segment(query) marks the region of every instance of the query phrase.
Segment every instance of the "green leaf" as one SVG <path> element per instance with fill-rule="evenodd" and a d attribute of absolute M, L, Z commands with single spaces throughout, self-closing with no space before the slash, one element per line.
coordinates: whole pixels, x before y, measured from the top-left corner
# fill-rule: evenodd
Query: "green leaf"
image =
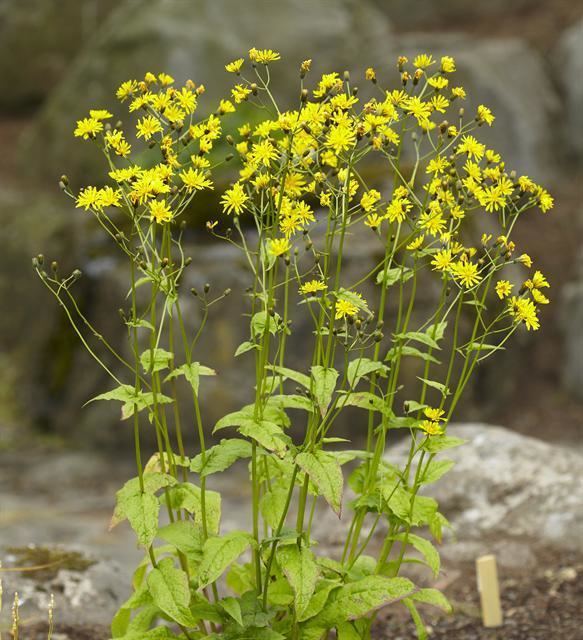
<path fill-rule="evenodd" d="M 355 406 L 370 411 L 375 411 L 383 413 L 386 413 L 386 405 L 384 399 L 370 392 L 363 391 L 361 392 L 341 392 L 340 400 L 338 402 L 339 407 Z"/>
<path fill-rule="evenodd" d="M 158 563 L 158 567 L 153 569 L 148 576 L 147 583 L 154 602 L 162 611 L 174 621 L 185 626 L 191 626 L 196 623 L 188 607 L 191 599 L 187 573 L 174 567 L 172 558 L 166 558 Z"/>
<path fill-rule="evenodd" d="M 342 506 L 343 482 L 343 476 L 341 467 L 337 459 L 332 455 L 323 451 L 318 451 L 314 453 L 303 452 L 297 455 L 295 462 L 305 472 L 321 494 L 339 517 L 341 516 Z"/>
<path fill-rule="evenodd" d="M 411 597 L 403 599 L 403 603 L 408 610 L 415 625 L 417 637 L 418 640 L 427 640 L 428 636 L 427 630 L 417 609 Z"/>
<path fill-rule="evenodd" d="M 141 364 L 145 373 L 153 373 L 168 368 L 174 357 L 172 353 L 161 348 L 156 348 L 152 350 L 148 349 L 141 354 L 140 359 Z"/>
<path fill-rule="evenodd" d="M 122 421 L 132 416 L 134 412 L 134 406 L 138 412 L 153 405 L 154 403 L 154 394 L 151 392 L 136 392 L 135 388 L 131 385 L 122 385 L 112 390 L 99 395 L 91 399 L 85 403 L 86 405 L 94 401 L 101 400 L 116 400 L 122 402 Z M 156 396 L 156 404 L 162 404 L 172 403 L 173 399 L 159 393 Z"/>
<path fill-rule="evenodd" d="M 447 327 L 447 321 L 441 321 L 430 326 L 426 329 L 425 333 L 430 336 L 435 340 L 439 342 L 443 339 L 445 331 Z"/>
<path fill-rule="evenodd" d="M 223 573 L 250 545 L 254 544 L 254 540 L 252 536 L 246 532 L 240 531 L 234 531 L 219 537 L 217 536 L 208 538 L 204 544 L 203 549 L 203 555 L 198 574 L 199 587 L 203 588 L 217 580 Z"/>
<path fill-rule="evenodd" d="M 203 461 L 203 455 L 199 454 L 191 461 L 190 470 L 197 473 L 202 477 L 226 470 L 237 460 L 251 457 L 252 449 L 251 443 L 242 439 L 234 438 L 232 439 L 224 439 L 218 444 L 207 450 L 204 456 L 204 464 Z"/>
<path fill-rule="evenodd" d="M 311 369 L 312 377 L 314 382 L 313 393 L 320 410 L 321 415 L 324 416 L 331 401 L 335 389 L 338 376 L 338 371 L 332 368 L 326 368 L 315 364 Z"/>
<path fill-rule="evenodd" d="M 451 469 L 455 464 L 455 462 L 451 460 L 431 460 L 421 478 L 421 484 L 430 484 L 437 481 Z"/>
<path fill-rule="evenodd" d="M 315 591 L 303 614 L 297 614 L 298 621 L 303 622 L 315 616 L 322 611 L 326 603 L 331 592 L 342 585 L 337 581 L 336 581 L 326 579 L 318 581 Z"/>
<path fill-rule="evenodd" d="M 392 578 L 376 575 L 365 577 L 361 579 L 344 585 L 332 594 L 329 602 L 322 611 L 313 620 L 309 621 L 308 626 L 326 629 L 334 627 L 340 623 L 361 618 L 377 610 L 386 605 L 400 600 L 410 595 L 416 589 L 411 581 L 400 577 Z"/>
<path fill-rule="evenodd" d="M 308 397 L 295 394 L 281 394 L 279 395 L 275 395 L 270 398 L 270 402 L 282 408 L 298 409 L 313 412 L 314 408 L 312 401 Z"/>
<path fill-rule="evenodd" d="M 404 283 L 413 277 L 414 273 L 412 269 L 398 267 L 396 268 L 388 269 L 386 272 L 382 270 L 377 273 L 376 280 L 376 284 L 382 284 L 384 278 L 385 286 L 387 287 L 391 286 L 400 281 Z"/>
<path fill-rule="evenodd" d="M 127 321 L 126 324 L 128 327 L 137 328 L 146 328 L 150 330 L 151 331 L 155 331 L 155 327 L 149 322 L 144 319 L 139 319 L 135 321 Z"/>
<path fill-rule="evenodd" d="M 348 290 L 343 288 L 340 288 L 337 293 L 337 299 L 346 301 L 352 304 L 360 310 L 365 313 L 369 316 L 372 316 L 367 303 L 362 297 L 353 291 Z"/>
<path fill-rule="evenodd" d="M 466 443 L 467 441 L 460 438 L 443 435 L 439 435 L 435 436 L 431 436 L 424 444 L 423 449 L 430 453 L 435 453 L 460 446 Z"/>
<path fill-rule="evenodd" d="M 413 400 L 408 400 L 404 402 L 405 409 L 407 413 L 414 413 L 422 410 L 428 406 L 427 404 L 423 404 Z"/>
<path fill-rule="evenodd" d="M 345 622 L 337 626 L 337 640 L 362 640 L 362 636 L 356 629 L 353 623 L 349 622 Z"/>
<path fill-rule="evenodd" d="M 310 377 L 306 375 L 291 369 L 284 367 L 270 365 L 265 368 L 274 372 L 283 378 L 292 380 L 309 390 L 311 386 L 311 382 Z"/>
<path fill-rule="evenodd" d="M 244 626 L 243 618 L 242 617 L 241 606 L 239 600 L 233 597 L 225 597 L 218 602 L 218 605 L 234 620 L 241 626 Z"/>
<path fill-rule="evenodd" d="M 278 526 L 283 514 L 288 493 L 288 489 L 280 486 L 277 486 L 265 492 L 260 501 L 260 507 L 263 518 L 272 529 L 276 529 Z"/>
<path fill-rule="evenodd" d="M 362 358 L 358 358 L 350 362 L 347 369 L 347 379 L 351 388 L 355 388 L 360 380 L 371 373 L 380 372 L 384 376 L 389 369 L 382 362 L 376 361 L 364 357 Z"/>
<path fill-rule="evenodd" d="M 192 521 L 188 520 L 180 520 L 169 524 L 161 528 L 158 533 L 159 538 L 172 545 L 179 551 L 192 560 L 200 560 L 203 542 L 201 529 L 196 527 Z"/>
<path fill-rule="evenodd" d="M 128 520 L 132 528 L 136 534 L 140 545 L 146 548 L 150 546 L 156 535 L 158 528 L 159 502 L 157 498 L 152 494 L 140 493 L 129 498 L 125 505 L 125 512 Z"/>
<path fill-rule="evenodd" d="M 192 483 L 181 483 L 169 489 L 171 507 L 175 509 L 183 509 L 195 516 L 195 521 L 198 526 L 202 527 L 202 504 L 201 489 Z M 221 497 L 220 493 L 207 489 L 205 492 L 205 510 L 208 532 L 215 535 L 219 530 L 221 515 Z"/>
<path fill-rule="evenodd" d="M 238 347 L 235 352 L 234 356 L 237 357 L 251 350 L 261 348 L 256 344 L 249 341 L 243 341 Z"/>
<path fill-rule="evenodd" d="M 424 588 L 420 589 L 410 596 L 411 599 L 419 602 L 437 607 L 448 613 L 452 613 L 453 610 L 451 605 L 443 593 L 437 589 L 433 588 Z"/>
<path fill-rule="evenodd" d="M 440 349 L 439 345 L 435 339 L 426 333 L 422 332 L 413 332 L 401 333 L 395 335 L 395 339 L 406 341 L 413 341 L 418 342 L 427 346 L 433 349 Z"/>
<path fill-rule="evenodd" d="M 403 345 L 390 348 L 384 360 L 391 361 L 395 361 L 402 357 L 415 357 L 430 363 L 440 364 L 440 361 L 436 359 L 433 355 L 423 352 L 416 348 L 408 345 Z"/>
<path fill-rule="evenodd" d="M 407 521 L 409 517 L 411 505 L 411 496 L 409 492 L 400 486 L 395 487 L 395 482 L 390 483 L 382 486 L 381 489 L 382 494 L 387 503 L 389 510 L 400 519 Z"/>
<path fill-rule="evenodd" d="M 196 395 L 198 396 L 200 376 L 212 376 L 216 375 L 216 371 L 197 362 L 189 364 L 185 364 L 175 369 L 165 378 L 165 382 L 170 380 L 179 376 L 184 376 L 193 389 Z"/>
<path fill-rule="evenodd" d="M 277 553 L 278 562 L 293 591 L 295 596 L 294 601 L 297 615 L 300 616 L 304 613 L 314 592 L 319 573 L 319 569 L 315 562 L 313 553 L 303 544 L 300 548 L 296 544 L 279 547 Z"/>
<path fill-rule="evenodd" d="M 264 335 L 266 328 L 270 334 L 275 335 L 281 319 L 279 315 L 276 312 L 273 317 L 265 311 L 262 311 L 255 313 L 251 319 L 251 328 L 252 336 L 256 338 Z"/>
<path fill-rule="evenodd" d="M 428 379 L 418 376 L 418 379 L 423 382 L 428 386 L 433 388 L 439 391 L 445 398 L 449 394 L 449 390 L 444 384 Z"/>
<path fill-rule="evenodd" d="M 243 420 L 240 424 L 238 429 L 239 433 L 252 439 L 266 449 L 275 453 L 279 456 L 284 457 L 286 453 L 288 444 L 290 440 L 285 434 L 280 426 L 267 420 Z"/>
<path fill-rule="evenodd" d="M 394 539 L 403 543 L 412 545 L 419 553 L 421 553 L 430 569 L 433 571 L 434 577 L 438 576 L 440 569 L 440 557 L 438 552 L 430 541 L 411 533 L 407 534 L 403 533 L 394 537 Z"/>

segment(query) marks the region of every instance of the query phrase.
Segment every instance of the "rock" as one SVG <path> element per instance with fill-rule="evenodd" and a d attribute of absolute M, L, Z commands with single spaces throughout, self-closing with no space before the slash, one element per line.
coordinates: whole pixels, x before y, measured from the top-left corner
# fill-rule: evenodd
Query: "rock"
<path fill-rule="evenodd" d="M 246 53 L 250 47 L 270 47 L 280 50 L 283 58 L 273 74 L 275 91 L 294 105 L 299 93 L 299 65 L 305 58 L 313 58 L 314 64 L 311 76 L 315 80 L 322 71 L 351 69 L 357 71 L 353 62 L 358 59 L 361 73 L 364 65 L 377 64 L 389 59 L 392 35 L 386 18 L 367 0 L 323 0 L 316 3 L 309 0 L 288 0 L 276 3 L 265 0 L 249 0 L 241 10 L 234 11 L 232 3 L 227 0 L 198 0 L 191 2 L 176 0 L 124 0 L 88 45 L 43 110 L 25 141 L 23 156 L 31 161 L 37 175 L 66 169 L 69 175 L 89 181 L 96 175 L 99 159 L 91 145 L 82 145 L 71 137 L 74 120 L 85 115 L 89 107 L 116 108 L 115 91 L 118 85 L 129 78 L 142 77 L 146 71 L 168 71 L 181 82 L 189 78 L 206 86 L 208 92 L 201 104 L 211 110 L 233 85 L 233 77 L 224 71 L 224 64 Z M 35 162 L 35 150 L 42 149 L 42 161 Z"/>
<path fill-rule="evenodd" d="M 581 19 L 564 32 L 560 40 L 554 57 L 557 73 L 565 99 L 565 113 L 563 120 L 565 142 L 581 163 L 583 163 L 583 86 L 579 79 L 583 76 L 583 19 Z"/>
<path fill-rule="evenodd" d="M 577 398 L 583 401 L 583 336 L 580 331 L 583 324 L 583 252 L 579 257 L 579 267 L 576 279 L 565 284 L 561 290 L 560 311 L 561 327 L 564 339 L 564 345 L 561 369 L 563 387 Z"/>
<path fill-rule="evenodd" d="M 443 55 L 451 55 L 456 59 L 458 71 L 453 77 L 452 84 L 465 86 L 469 99 L 458 105 L 464 107 L 467 115 L 474 113 L 478 105 L 483 104 L 491 108 L 496 118 L 492 128 L 485 126 L 477 132 L 480 138 L 502 154 L 508 167 L 547 184 L 556 173 L 556 137 L 554 122 L 560 111 L 560 102 L 553 84 L 548 76 L 545 64 L 540 54 L 519 39 L 478 39 L 459 34 L 434 35 L 430 34 L 412 34 L 399 37 L 396 53 L 406 55 L 411 59 L 418 53 L 432 53 L 436 59 Z"/>
<path fill-rule="evenodd" d="M 449 458 L 456 462 L 455 467 L 439 481 L 422 492 L 437 498 L 440 509 L 453 524 L 455 537 L 464 541 L 481 541 L 480 549 L 484 549 L 484 542 L 492 539 L 519 542 L 525 546 L 550 545 L 565 549 L 580 549 L 583 530 L 583 456 L 577 452 L 514 433 L 506 429 L 482 424 L 451 425 L 447 433 L 467 440 L 467 444 L 442 454 L 441 459 Z M 406 455 L 404 446 L 399 446 L 386 454 L 388 460 L 400 459 Z M 512 550 L 505 549 L 505 563 L 512 561 Z M 451 553 L 455 554 L 457 546 L 454 542 Z M 531 562 L 526 556 L 522 561 Z"/>
<path fill-rule="evenodd" d="M 35 105 L 44 99 L 62 77 L 73 58 L 115 3 L 113 0 L 28 0 L 24 3 L 18 0 L 1 0 L 0 5 L 0 111 L 14 111 Z"/>
<path fill-rule="evenodd" d="M 54 616 L 59 625 L 92 624 L 109 625 L 113 616 L 131 592 L 131 573 L 122 569 L 117 563 L 107 560 L 96 560 L 89 568 L 81 570 L 60 569 L 56 575 L 45 579 L 28 578 L 26 573 L 11 572 L 3 575 L 3 585 L 5 601 L 11 602 L 14 593 L 18 593 L 21 619 L 32 618 L 46 621 L 51 595 L 54 597 Z M 0 622 L 8 623 L 10 607 L 7 606 L 0 615 Z M 10 563 L 10 555 L 7 558 Z"/>
<path fill-rule="evenodd" d="M 382 0 L 374 0 L 376 5 L 391 19 L 397 27 L 405 29 L 420 28 L 433 28 L 437 26 L 454 24 L 467 23 L 497 16 L 508 16 L 508 14 L 516 14 L 524 10 L 534 8 L 542 4 L 543 0 L 492 0 L 488 2 L 468 2 L 464 0 L 447 0 L 437 3 L 433 0 L 416 0 L 414 8 L 408 0 L 393 0 L 389 2 Z"/>

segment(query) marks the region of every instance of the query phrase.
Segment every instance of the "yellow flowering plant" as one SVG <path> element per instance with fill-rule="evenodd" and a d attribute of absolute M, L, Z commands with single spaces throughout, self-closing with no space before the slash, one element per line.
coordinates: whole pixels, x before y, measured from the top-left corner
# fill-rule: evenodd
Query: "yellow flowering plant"
<path fill-rule="evenodd" d="M 372 67 L 364 75 L 375 97 L 363 100 L 347 74 L 328 73 L 309 85 L 310 59 L 300 65 L 297 107 L 284 111 L 270 89 L 270 66 L 281 58 L 276 51 L 255 49 L 225 67 L 238 77 L 230 95 L 213 114 L 197 120 L 196 111 L 203 88 L 189 81 L 179 89 L 167 73 L 124 82 L 116 96 L 140 113 L 133 135 L 158 155 L 147 167 L 134 159 L 130 134 L 103 109 L 78 122 L 74 135 L 96 144 L 105 155 L 110 183 L 73 191 L 65 177 L 60 185 L 79 207 L 91 213 L 128 261 L 130 311 L 124 313 L 132 357 L 120 356 L 82 314 L 71 290 L 80 272 L 62 278 L 55 263 L 47 273 L 42 255 L 33 260 L 37 273 L 62 306 L 83 343 L 117 386 L 94 399 L 122 402 L 122 418 L 132 421 L 138 475 L 119 490 L 112 525 L 128 520 L 146 554 L 134 577 L 134 591 L 112 621 L 113 638 L 239 638 L 276 639 L 370 638 L 377 611 L 388 604 L 407 607 L 422 639 L 427 636 L 416 605 L 423 602 L 450 611 L 446 598 L 434 587 L 420 588 L 401 574 L 404 563 L 420 560 L 436 579 L 440 570 L 439 554 L 430 539 L 439 543 L 448 521 L 423 488 L 441 478 L 453 465 L 440 454 L 464 442 L 447 431 L 454 411 L 478 364 L 502 349 L 518 329 L 537 330 L 548 281 L 536 270 L 521 284 L 508 279 L 533 265 L 528 254 L 518 255 L 512 237 L 517 221 L 532 207 L 547 212 L 554 203 L 548 192 L 527 177 L 508 172 L 499 154 L 478 140 L 479 128 L 494 125 L 494 114 L 483 104 L 470 116 L 455 104 L 467 97 L 464 88 L 449 85 L 456 62 L 447 56 L 437 61 L 429 54 L 397 59 L 398 88 L 387 88 Z M 188 264 L 182 248 L 183 215 L 200 191 L 214 189 L 212 148 L 223 139 L 234 148 L 239 175 L 221 194 L 216 220 L 206 225 L 211 235 L 240 249 L 249 270 L 249 336 L 232 355 L 254 360 L 254 402 L 220 418 L 211 431 L 231 435 L 208 447 L 201 378 L 216 373 L 196 360 L 196 346 L 215 300 L 199 294 L 204 314 L 194 337 L 187 335 L 179 287 Z M 251 530 L 221 532 L 221 495 L 207 488 L 207 477 L 227 471 L 238 460 L 249 460 Z M 314 515 L 325 507 L 341 518 L 344 543 L 337 553 L 316 546 Z M 186 452 L 177 397 L 177 384 L 189 385 L 199 451 Z M 370 234 L 371 261 L 357 277 L 347 267 L 347 252 L 355 234 Z M 256 108 L 259 118 L 225 135 L 223 118 L 245 102 Z M 334 431 L 347 407 L 363 416 L 349 435 L 359 448 L 349 450 Z M 386 445 L 398 435 L 410 442 L 406 461 L 392 460 Z M 312 343 L 295 339 L 294 321 L 303 312 L 312 328 Z M 144 429 L 153 429 L 158 448 L 145 463 L 140 438 Z M 87 336 L 97 336 L 124 374 L 113 372 Z M 306 364 L 300 369 L 289 367 L 290 354 L 300 347 Z M 426 284 L 437 293 L 431 310 L 419 293 Z M 499 230 L 479 237 L 482 220 Z M 145 305 L 137 287 L 150 289 Z M 383 169 L 368 180 L 369 166 Z M 160 523 L 160 509 L 167 511 L 166 525 Z"/>

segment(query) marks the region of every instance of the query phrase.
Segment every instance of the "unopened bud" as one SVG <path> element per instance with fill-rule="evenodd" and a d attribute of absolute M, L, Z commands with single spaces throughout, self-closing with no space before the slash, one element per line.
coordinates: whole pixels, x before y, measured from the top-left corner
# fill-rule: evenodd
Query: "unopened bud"
<path fill-rule="evenodd" d="M 198 297 L 198 292 L 195 288 L 191 288 L 190 291 L 193 296 Z"/>
<path fill-rule="evenodd" d="M 69 180 L 67 175 L 63 174 L 60 178 L 60 182 L 67 186 L 69 185 Z"/>
<path fill-rule="evenodd" d="M 189 266 L 192 262 L 192 256 L 191 258 L 190 256 L 185 259 L 184 264 L 185 266 Z"/>
<path fill-rule="evenodd" d="M 232 290 L 230 289 L 232 288 L 226 288 L 223 294 L 225 296 L 231 295 L 230 294 Z"/>
<path fill-rule="evenodd" d="M 307 89 L 303 89 L 301 92 L 301 100 L 303 103 L 307 102 L 308 98 L 308 93 Z"/>
<path fill-rule="evenodd" d="M 58 265 L 57 261 L 53 261 L 51 264 L 51 270 L 56 273 L 58 269 Z"/>
<path fill-rule="evenodd" d="M 204 287 L 203 289 L 205 294 L 209 292 L 211 287 L 209 283 L 205 283 Z"/>

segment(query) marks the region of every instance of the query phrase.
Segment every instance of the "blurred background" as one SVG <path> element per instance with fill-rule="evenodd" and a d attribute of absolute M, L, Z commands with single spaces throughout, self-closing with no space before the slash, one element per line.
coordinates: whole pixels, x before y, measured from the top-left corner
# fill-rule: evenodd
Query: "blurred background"
<path fill-rule="evenodd" d="M 118 421 L 117 409 L 97 402 L 81 410 L 81 405 L 109 385 L 82 349 L 62 313 L 30 269 L 30 258 L 40 252 L 61 262 L 64 273 L 80 267 L 85 275 L 75 288 L 85 314 L 115 345 L 123 343 L 123 328 L 116 311 L 125 302 L 124 273 L 98 229 L 57 189 L 59 175 L 68 174 L 74 191 L 103 179 L 105 167 L 94 148 L 71 135 L 75 120 L 84 116 L 89 107 L 119 110 L 113 94 L 123 80 L 165 70 L 182 82 L 189 78 L 208 87 L 202 103 L 211 106 L 230 89 L 232 78 L 222 66 L 252 46 L 277 48 L 284 55 L 277 69 L 281 97 L 296 97 L 298 62 L 313 57 L 315 79 L 319 70 L 349 70 L 355 75 L 370 65 L 396 85 L 395 56 L 420 52 L 454 55 L 458 63 L 457 81 L 467 88 L 473 104 L 489 104 L 498 118 L 488 140 L 503 154 L 508 166 L 543 183 L 553 192 L 557 207 L 548 215 L 532 212 L 519 226 L 517 239 L 552 282 L 552 305 L 544 309 L 540 334 L 521 332 L 508 354 L 486 361 L 457 416 L 459 420 L 477 419 L 500 424 L 544 439 L 577 442 L 583 426 L 583 258 L 581 254 L 583 215 L 583 2 L 570 0 L 490 0 L 481 2 L 417 0 L 248 0 L 241 8 L 228 0 L 0 0 L 0 244 L 3 253 L 0 274 L 0 448 L 35 439 L 56 445 L 131 447 L 127 431 Z M 214 201 L 207 201 L 192 214 L 186 239 L 194 261 L 188 287 L 209 281 L 217 293 L 230 286 L 235 292 L 214 316 L 215 327 L 199 358 L 224 375 L 209 387 L 210 420 L 241 404 L 243 368 L 232 368 L 232 352 L 244 337 L 244 324 L 231 321 L 244 310 L 241 293 L 247 282 L 241 259 L 226 246 L 210 243 L 203 222 L 213 215 Z M 353 260 L 367 260 L 367 235 L 352 242 Z"/>
<path fill-rule="evenodd" d="M 121 113 L 113 95 L 121 82 L 149 71 L 171 73 L 180 84 L 189 78 L 209 89 L 201 102 L 212 108 L 233 84 L 223 64 L 244 54 L 251 46 L 275 48 L 283 54 L 276 68 L 282 100 L 297 98 L 297 67 L 306 57 L 314 60 L 313 82 L 318 72 L 351 70 L 354 85 L 371 64 L 390 87 L 398 85 L 395 57 L 425 52 L 457 58 L 457 81 L 469 90 L 468 113 L 482 102 L 492 108 L 497 120 L 487 139 L 504 157 L 509 167 L 544 184 L 557 203 L 549 214 L 532 211 L 520 221 L 515 239 L 550 280 L 552 304 L 543 310 L 538 334 L 520 331 L 508 352 L 484 362 L 458 411 L 456 421 L 498 424 L 506 428 L 459 427 L 471 443 L 461 450 L 459 464 L 442 493 L 444 511 L 456 525 L 459 538 L 445 563 L 472 561 L 479 552 L 494 550 L 504 571 L 550 567 L 565 576 L 577 575 L 570 552 L 583 540 L 583 52 L 583 0 L 119 0 L 0 0 L 0 542 L 8 565 L 57 563 L 59 574 L 5 574 L 33 612 L 45 612 L 48 592 L 62 593 L 61 620 L 104 623 L 127 594 L 129 569 L 138 556 L 128 527 L 106 533 L 115 490 L 133 473 L 131 435 L 110 403 L 82 404 L 111 385 L 81 347 L 62 312 L 31 269 L 31 257 L 39 253 L 59 261 L 64 274 L 80 267 L 85 276 L 74 286 L 80 305 L 91 322 L 115 345 L 123 348 L 124 328 L 116 310 L 125 304 L 126 272 L 90 217 L 73 206 L 57 187 L 60 175 L 68 174 L 74 193 L 87 184 L 100 184 L 105 170 L 94 147 L 73 137 L 74 122 L 95 107 Z M 209 198 L 191 212 L 185 244 L 194 261 L 183 290 L 209 282 L 217 294 L 230 286 L 234 293 L 218 307 L 198 358 L 221 374 L 205 384 L 205 415 L 209 428 L 217 418 L 248 400 L 245 363 L 233 364 L 233 351 L 246 336 L 246 322 L 235 322 L 245 311 L 242 293 L 249 280 L 238 252 L 210 240 L 203 223 L 214 216 L 216 202 Z M 225 528 L 244 525 L 241 475 L 223 478 Z M 373 258 L 370 232 L 352 237 L 346 267 L 361 270 Z M 59 542 L 101 560 L 95 564 L 79 556 L 23 545 Z M 473 594 L 474 576 L 456 567 L 449 574 L 449 582 L 462 575 Z M 331 545 L 338 524 L 322 518 Z M 196 324 L 198 310 L 191 297 L 187 314 Z M 356 437 L 361 425 L 349 422 L 344 429 Z M 217 181 L 226 183 L 233 177 L 227 168 Z M 126 568 L 101 562 L 111 556 Z M 542 637 L 523 632 L 515 637 Z"/>

